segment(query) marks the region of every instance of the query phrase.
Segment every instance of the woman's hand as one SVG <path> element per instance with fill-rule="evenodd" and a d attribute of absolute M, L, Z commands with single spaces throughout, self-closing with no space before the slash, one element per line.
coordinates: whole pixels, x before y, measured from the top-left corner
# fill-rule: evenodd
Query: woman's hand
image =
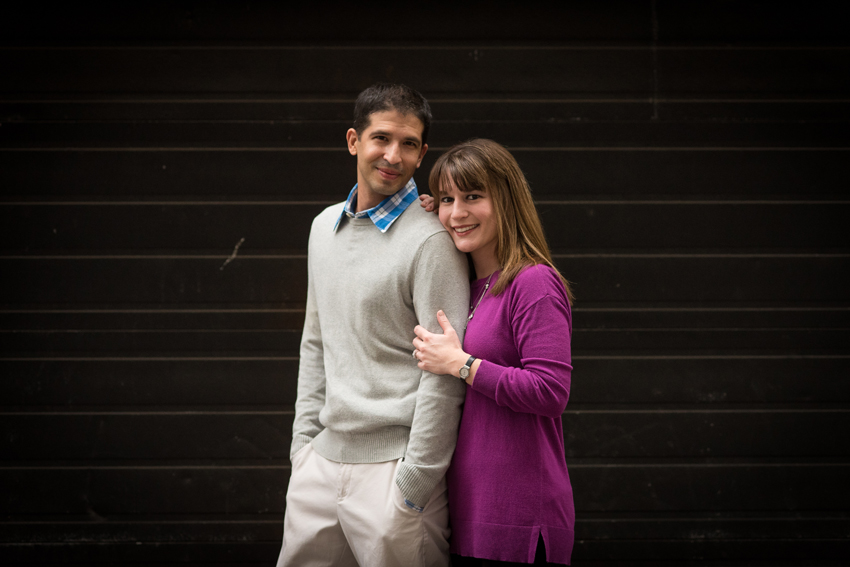
<path fill-rule="evenodd" d="M 459 371 L 470 356 L 462 350 L 462 346 L 457 334 L 442 310 L 437 312 L 437 319 L 443 331 L 442 335 L 430 332 L 419 324 L 413 329 L 417 337 L 412 341 L 415 348 L 414 355 L 417 359 L 419 368 L 435 374 L 447 374 L 459 377 Z"/>
<path fill-rule="evenodd" d="M 435 201 L 431 195 L 423 194 L 419 196 L 420 201 L 420 206 L 424 208 L 428 212 L 436 212 Z"/>

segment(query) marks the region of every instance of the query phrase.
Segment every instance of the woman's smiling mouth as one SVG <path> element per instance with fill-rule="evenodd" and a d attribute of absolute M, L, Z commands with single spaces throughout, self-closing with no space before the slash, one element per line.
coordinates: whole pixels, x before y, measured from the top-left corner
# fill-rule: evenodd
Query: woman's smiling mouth
<path fill-rule="evenodd" d="M 480 226 L 479 224 L 474 224 L 472 225 L 465 225 L 456 227 L 452 227 L 454 231 L 458 234 L 464 234 Z"/>

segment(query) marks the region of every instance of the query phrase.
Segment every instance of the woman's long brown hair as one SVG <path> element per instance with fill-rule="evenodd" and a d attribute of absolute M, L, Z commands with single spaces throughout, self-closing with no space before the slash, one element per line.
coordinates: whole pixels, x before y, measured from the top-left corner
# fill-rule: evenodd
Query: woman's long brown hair
<path fill-rule="evenodd" d="M 440 156 L 430 172 L 429 186 L 438 207 L 443 194 L 442 189 L 450 179 L 461 192 L 482 191 L 488 193 L 491 197 L 497 222 L 497 238 L 496 255 L 501 271 L 498 281 L 492 288 L 492 293 L 496 295 L 503 291 L 516 277 L 524 267 L 539 264 L 546 264 L 555 270 L 561 278 L 571 304 L 574 298 L 569 283 L 554 266 L 538 214 L 533 202 L 529 185 L 516 160 L 503 146 L 489 139 L 473 139 L 453 146 Z"/>

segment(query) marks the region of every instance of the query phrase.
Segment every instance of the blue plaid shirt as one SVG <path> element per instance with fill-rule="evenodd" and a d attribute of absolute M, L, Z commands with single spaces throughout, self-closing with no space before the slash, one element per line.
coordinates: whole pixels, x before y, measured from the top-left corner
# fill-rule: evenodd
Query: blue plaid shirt
<path fill-rule="evenodd" d="M 333 228 L 335 232 L 344 214 L 352 218 L 363 218 L 368 216 L 382 233 L 386 232 L 394 222 L 406 209 L 410 205 L 418 199 L 417 187 L 412 177 L 402 190 L 387 198 L 373 208 L 355 213 L 357 193 L 357 184 L 351 191 L 345 204 L 343 211 L 338 218 Z"/>

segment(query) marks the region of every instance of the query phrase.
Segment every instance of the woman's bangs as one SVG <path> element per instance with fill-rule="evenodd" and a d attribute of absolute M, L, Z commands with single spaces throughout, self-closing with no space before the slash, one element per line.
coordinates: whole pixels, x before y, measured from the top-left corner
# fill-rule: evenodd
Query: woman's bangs
<path fill-rule="evenodd" d="M 458 190 L 464 193 L 469 193 L 475 191 L 486 191 L 486 173 L 479 163 L 470 156 L 466 155 L 464 156 L 452 156 L 456 159 L 447 160 L 446 166 L 443 170 L 441 177 L 441 182 L 446 182 L 451 178 Z"/>

